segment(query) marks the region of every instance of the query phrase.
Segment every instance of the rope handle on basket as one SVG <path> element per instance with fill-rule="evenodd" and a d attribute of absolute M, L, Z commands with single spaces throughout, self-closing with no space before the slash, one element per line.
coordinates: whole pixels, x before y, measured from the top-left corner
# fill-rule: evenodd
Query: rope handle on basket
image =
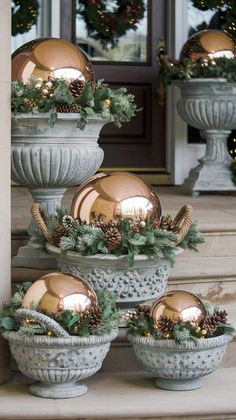
<path fill-rule="evenodd" d="M 178 238 L 176 244 L 174 245 L 178 246 L 182 241 L 186 235 L 190 228 L 192 224 L 192 213 L 193 211 L 192 206 L 188 205 L 184 205 L 179 211 L 175 217 L 173 221 L 173 225 L 175 226 L 175 230 L 177 227 L 177 234 Z"/>
<path fill-rule="evenodd" d="M 38 203 L 33 203 L 33 204 L 31 207 L 31 213 L 34 220 L 36 224 L 42 232 L 49 243 L 53 244 L 52 239 L 50 235 L 47 227 L 42 217 L 43 210 L 40 204 Z"/>
<path fill-rule="evenodd" d="M 17 310 L 16 311 L 16 316 L 21 319 L 26 318 L 31 319 L 38 322 L 46 327 L 51 331 L 58 337 L 66 338 L 71 336 L 55 321 L 49 317 L 43 314 L 33 310 L 22 308 Z"/>

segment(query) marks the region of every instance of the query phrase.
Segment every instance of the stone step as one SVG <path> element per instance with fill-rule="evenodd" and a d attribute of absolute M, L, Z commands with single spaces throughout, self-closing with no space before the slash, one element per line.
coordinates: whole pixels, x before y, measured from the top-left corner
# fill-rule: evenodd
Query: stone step
<path fill-rule="evenodd" d="M 33 382 L 19 374 L 15 374 L 12 379 L 1 386 L 0 391 L 1 408 L 0 419 L 9 420 L 41 420 L 45 419 L 58 420 L 64 419 L 71 420 L 93 420 L 97 419 L 104 420 L 120 419 L 125 420 L 152 420 L 156 419 L 165 420 L 221 420 L 236 419 L 236 401 L 235 397 L 236 381 L 236 368 L 218 368 L 215 372 L 204 378 L 202 388 L 191 391 L 168 391 L 155 388 L 153 376 L 142 371 L 133 372 L 105 373 L 100 371 L 92 377 L 83 381 L 88 387 L 88 393 L 78 398 L 66 399 L 43 399 L 29 395 L 28 384 Z"/>

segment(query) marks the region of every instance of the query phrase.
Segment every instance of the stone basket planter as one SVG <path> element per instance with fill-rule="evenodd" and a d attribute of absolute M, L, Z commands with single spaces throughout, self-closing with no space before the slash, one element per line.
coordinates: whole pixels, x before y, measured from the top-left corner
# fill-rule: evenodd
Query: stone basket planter
<path fill-rule="evenodd" d="M 135 336 L 128 332 L 127 337 L 132 344 L 137 358 L 145 368 L 154 374 L 156 378 L 155 383 L 158 388 L 170 390 L 193 390 L 201 387 L 202 383 L 202 377 L 207 375 L 216 370 L 222 360 L 228 343 L 232 340 L 232 336 L 226 334 L 212 338 L 200 339 L 196 341 L 186 341 L 181 343 L 177 343 L 173 340 L 164 339 L 160 340 L 154 338 Z"/>
<path fill-rule="evenodd" d="M 35 384 L 30 385 L 29 390 L 31 394 L 41 397 L 50 398 L 68 398 L 81 396 L 87 392 L 87 386 L 79 382 L 81 380 L 91 376 L 99 370 L 106 355 L 109 350 L 111 341 L 117 336 L 117 330 L 108 335 L 83 337 L 75 336 L 71 336 L 54 321 L 46 316 L 30 310 L 21 309 L 16 312 L 18 316 L 37 320 L 47 325 L 59 337 L 45 336 L 22 336 L 17 332 L 4 332 L 3 335 L 9 342 L 11 352 L 16 361 L 21 372 L 27 376 L 37 381 Z"/>
<path fill-rule="evenodd" d="M 129 267 L 126 254 L 121 256 L 98 254 L 91 256 L 83 256 L 78 253 L 69 251 L 62 254 L 60 249 L 52 244 L 50 236 L 46 226 L 40 214 L 40 207 L 36 203 L 32 208 L 32 213 L 36 223 L 42 231 L 48 241 L 46 247 L 49 253 L 56 258 L 59 270 L 65 273 L 70 273 L 81 276 L 89 282 L 95 291 L 103 289 L 109 290 L 117 294 L 117 303 L 119 307 L 125 309 L 135 306 L 143 301 L 156 298 L 166 291 L 167 287 L 167 283 L 171 267 L 168 261 L 157 262 L 154 258 L 146 255 L 136 255 L 134 259 L 134 263 L 133 267 Z M 182 249 L 178 245 L 182 240 L 190 228 L 192 221 L 192 206 L 184 206 L 179 212 L 175 219 L 180 219 L 180 228 L 175 250 L 176 254 L 181 253 Z"/>
<path fill-rule="evenodd" d="M 88 123 L 83 132 L 75 125 L 81 115 L 77 113 L 58 113 L 58 119 L 52 128 L 49 123 L 49 114 L 20 114 L 12 117 L 11 163 L 12 169 L 11 174 L 12 180 L 20 185 L 28 188 L 32 195 L 35 202 L 40 202 L 49 214 L 55 213 L 56 208 L 61 206 L 61 201 L 67 188 L 73 186 L 78 185 L 97 171 L 103 160 L 104 153 L 98 144 L 99 135 L 102 128 L 108 121 L 96 116 L 88 118 Z M 31 241 L 29 245 L 20 249 L 18 256 L 13 259 L 14 266 L 23 266 L 35 268 L 55 268 L 55 260 L 46 259 Z M 31 222 L 28 230 L 31 236 L 34 226 Z"/>

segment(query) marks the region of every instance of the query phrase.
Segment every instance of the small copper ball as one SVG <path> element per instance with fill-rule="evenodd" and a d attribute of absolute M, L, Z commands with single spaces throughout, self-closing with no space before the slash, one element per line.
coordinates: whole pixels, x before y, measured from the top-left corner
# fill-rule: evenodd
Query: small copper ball
<path fill-rule="evenodd" d="M 206 60 L 212 59 L 220 57 L 235 58 L 236 54 L 236 41 L 231 35 L 224 31 L 207 29 L 199 32 L 195 34 L 184 44 L 180 53 L 180 61 L 183 61 L 185 59 L 189 59 L 195 61 L 199 59 Z"/>
<path fill-rule="evenodd" d="M 162 295 L 153 303 L 150 314 L 153 319 L 155 325 L 158 321 L 161 316 L 165 316 L 169 318 L 174 322 L 184 323 L 188 321 L 191 322 L 198 322 L 206 315 L 206 311 L 205 307 L 199 298 L 195 295 L 189 292 L 183 291 L 170 291 Z"/>
<path fill-rule="evenodd" d="M 78 218 L 88 223 L 102 221 L 107 223 L 111 221 L 120 220 L 127 218 L 133 222 L 138 223 L 141 221 L 153 223 L 159 223 L 161 216 L 161 205 L 157 194 L 153 187 L 152 187 L 137 176 L 129 172 L 113 171 L 115 172 L 100 173 L 90 178 L 81 185 L 74 196 L 71 209 L 71 214 L 73 218 Z"/>
<path fill-rule="evenodd" d="M 56 313 L 65 310 L 70 310 L 74 313 L 82 313 L 97 305 L 97 297 L 91 286 L 82 278 L 71 274 L 65 274 L 58 272 L 45 275 L 35 282 L 32 285 L 27 291 L 22 304 L 22 308 L 36 309 L 38 308 L 50 313 Z"/>

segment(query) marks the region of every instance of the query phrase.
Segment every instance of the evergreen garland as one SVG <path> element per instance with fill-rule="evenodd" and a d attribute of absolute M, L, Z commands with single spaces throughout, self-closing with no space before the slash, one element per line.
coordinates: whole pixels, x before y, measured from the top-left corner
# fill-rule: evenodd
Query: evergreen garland
<path fill-rule="evenodd" d="M 116 5 L 113 11 L 107 11 L 107 0 L 80 0 L 77 12 L 83 17 L 87 27 L 87 31 L 89 36 L 100 41 L 106 50 L 110 45 L 113 49 L 117 44 L 120 37 L 126 34 L 127 31 L 131 29 L 136 30 L 138 22 L 143 19 L 145 9 L 143 0 L 116 0 Z"/>
<path fill-rule="evenodd" d="M 106 120 L 113 121 L 116 126 L 120 127 L 122 122 L 129 121 L 135 114 L 138 110 L 134 102 L 134 95 L 127 93 L 127 89 L 123 87 L 116 90 L 111 89 L 100 80 L 97 83 L 93 82 L 85 82 L 82 93 L 78 97 L 73 95 L 70 88 L 70 82 L 62 78 L 52 79 L 43 82 L 33 78 L 26 83 L 22 81 L 13 81 L 11 87 L 11 102 L 12 112 L 17 115 L 17 113 L 49 113 L 49 122 L 52 126 L 57 122 L 58 112 L 78 112 L 80 116 L 77 122 L 77 127 L 83 130 L 86 126 L 89 117 L 96 116 Z M 76 107 L 71 108 L 72 104 Z"/>
<path fill-rule="evenodd" d="M 213 307 L 213 311 L 212 312 L 212 305 L 206 303 L 206 308 L 207 314 L 198 322 L 175 322 L 166 316 L 161 316 L 155 326 L 153 319 L 150 315 L 150 313 L 145 306 L 138 306 L 135 310 L 127 312 L 122 319 L 127 323 L 127 326 L 132 334 L 136 336 L 154 337 L 156 339 L 173 339 L 178 342 L 215 337 L 226 333 L 234 336 L 235 330 L 231 324 L 227 323 L 227 312 L 219 310 L 218 306 Z M 207 312 L 209 307 L 211 308 L 211 312 Z"/>
<path fill-rule="evenodd" d="M 31 27 L 37 23 L 38 16 L 39 12 L 39 4 L 38 0 L 14 0 L 10 3 L 12 3 L 12 36 L 16 36 L 18 34 L 22 34 L 28 32 L 31 28 Z"/>
<path fill-rule="evenodd" d="M 134 259 L 135 255 L 144 254 L 152 257 L 158 262 L 165 260 L 173 266 L 175 258 L 175 244 L 177 240 L 177 235 L 173 232 L 155 228 L 151 223 L 145 223 L 143 227 L 138 223 L 134 223 L 128 219 L 124 219 L 117 228 L 121 236 L 121 241 L 118 247 L 114 249 L 110 249 L 106 241 L 106 235 L 104 229 L 93 224 L 89 224 L 77 219 L 73 221 L 72 225 L 67 227 L 67 235 L 62 234 L 60 239 L 57 235 L 55 240 L 55 232 L 60 231 L 63 221 L 59 213 L 66 214 L 62 209 L 58 209 L 56 215 L 52 215 L 44 220 L 54 245 L 59 247 L 62 252 L 72 251 L 84 256 L 94 255 L 98 253 L 103 254 L 110 254 L 118 256 L 127 255 L 128 263 L 131 268 L 134 263 Z M 179 246 L 190 250 L 197 251 L 197 245 L 204 242 L 203 235 L 197 230 L 196 223 L 195 221 L 190 228 L 189 232 Z M 42 236 L 37 229 L 36 234 L 38 242 L 42 244 Z M 43 241 L 45 246 L 46 240 Z"/>
<path fill-rule="evenodd" d="M 37 311 L 46 315 L 60 324 L 70 335 L 85 336 L 110 334 L 112 330 L 117 328 L 121 317 L 119 312 L 116 307 L 116 296 L 114 293 L 107 291 L 97 291 L 98 307 L 92 308 L 84 313 L 79 313 L 75 314 L 71 311 L 67 310 L 56 313 L 48 313 L 37 308 Z M 16 286 L 17 289 L 15 293 L 12 297 L 9 303 L 4 305 L 0 312 L 0 332 L 13 330 L 24 336 L 29 335 L 53 335 L 51 331 L 47 329 L 44 325 L 33 320 L 19 320 L 15 315 L 16 310 L 21 308 L 24 296 L 27 290 L 31 285 L 31 282 L 26 282 L 21 285 Z"/>
<path fill-rule="evenodd" d="M 188 80 L 198 78 L 225 78 L 229 82 L 236 82 L 236 59 L 231 59 L 224 57 L 220 57 L 213 60 L 209 58 L 208 61 L 206 58 L 193 61 L 189 59 L 182 60 L 184 62 L 171 63 L 170 68 L 163 67 L 160 69 L 159 76 L 162 83 L 166 85 L 176 80 Z"/>

